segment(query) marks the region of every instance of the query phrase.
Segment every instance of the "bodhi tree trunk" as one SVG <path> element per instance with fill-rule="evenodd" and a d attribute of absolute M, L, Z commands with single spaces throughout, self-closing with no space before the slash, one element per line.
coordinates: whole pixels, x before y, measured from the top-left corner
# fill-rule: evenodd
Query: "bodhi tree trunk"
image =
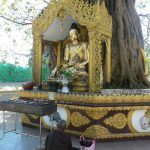
<path fill-rule="evenodd" d="M 134 5 L 135 4 L 135 0 L 105 0 L 105 4 L 111 16 L 112 14 L 113 26 L 112 39 L 111 54 L 112 52 L 111 61 L 111 75 L 112 73 L 111 80 L 112 88 L 146 88 L 150 87 L 150 84 L 146 78 L 145 74 L 144 73 L 144 62 L 141 51 L 144 47 L 144 42 L 141 27 L 140 21 Z M 92 2 L 96 2 L 96 0 L 95 1 L 93 0 Z"/>

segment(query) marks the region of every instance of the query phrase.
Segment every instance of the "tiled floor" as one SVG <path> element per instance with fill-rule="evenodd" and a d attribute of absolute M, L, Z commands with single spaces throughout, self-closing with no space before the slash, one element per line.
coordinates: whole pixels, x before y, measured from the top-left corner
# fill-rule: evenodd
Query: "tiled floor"
<path fill-rule="evenodd" d="M 27 136 L 23 136 L 18 134 L 12 133 L 6 133 L 4 139 L 0 140 L 0 150 L 35 150 L 38 146 L 39 148 L 39 140 L 40 139 Z M 150 140 L 137 140 L 133 141 L 129 141 L 113 142 L 101 142 L 96 144 L 96 150 L 150 150 Z M 39 134 L 39 129 L 37 128 L 22 127 L 21 122 L 20 124 L 20 119 L 18 119 L 17 130 L 18 131 L 23 131 L 26 133 L 37 135 Z M 14 128 L 14 123 L 15 115 L 9 112 L 7 112 L 8 116 L 6 120 L 7 124 L 6 128 L 9 130 Z M 78 139 L 72 137 L 72 139 L 73 145 L 79 147 Z M 45 138 L 48 133 L 48 131 L 47 130 L 43 130 L 43 135 Z M 2 119 L 0 116 L 0 128 L 2 128 Z M 0 138 L 2 134 L 2 133 L 1 129 L 0 132 Z M 0 115 L 1 117 L 1 112 Z M 44 145 L 44 142 L 43 143 Z"/>
<path fill-rule="evenodd" d="M 35 150 L 35 148 L 37 148 L 39 144 L 39 140 L 35 138 L 23 136 L 14 134 L 15 133 L 9 133 L 8 135 L 7 133 L 4 139 L 0 141 L 0 150 Z M 150 140 L 145 140 L 141 141 L 139 140 L 137 141 L 133 141 L 117 142 L 113 142 L 97 143 L 96 148 L 96 150 L 150 150 Z M 73 144 L 78 146 L 79 144 L 77 142 L 78 140 L 74 138 L 72 138 Z"/>

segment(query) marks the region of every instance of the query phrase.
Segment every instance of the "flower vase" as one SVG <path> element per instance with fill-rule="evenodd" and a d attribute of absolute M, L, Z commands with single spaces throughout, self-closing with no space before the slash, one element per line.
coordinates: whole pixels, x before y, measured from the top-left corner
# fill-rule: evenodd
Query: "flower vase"
<path fill-rule="evenodd" d="M 67 78 L 63 77 L 62 84 L 62 88 L 61 92 L 68 93 L 69 91 L 68 84 L 69 82 Z"/>

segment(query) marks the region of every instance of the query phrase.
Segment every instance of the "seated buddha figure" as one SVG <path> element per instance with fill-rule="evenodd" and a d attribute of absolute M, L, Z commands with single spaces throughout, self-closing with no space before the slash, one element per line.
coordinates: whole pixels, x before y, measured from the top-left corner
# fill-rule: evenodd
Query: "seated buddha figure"
<path fill-rule="evenodd" d="M 72 78 L 70 79 L 76 79 L 87 80 L 88 76 L 87 70 L 87 66 L 89 62 L 89 57 L 88 44 L 84 42 L 81 42 L 79 38 L 79 30 L 77 26 L 77 24 L 73 23 L 71 27 L 70 34 L 70 41 L 65 47 L 64 60 L 62 64 L 57 66 L 56 67 L 52 72 L 52 75 L 51 73 L 50 78 L 57 76 L 63 73 L 63 70 L 67 70 L 68 72 L 72 72 L 73 74 Z"/>

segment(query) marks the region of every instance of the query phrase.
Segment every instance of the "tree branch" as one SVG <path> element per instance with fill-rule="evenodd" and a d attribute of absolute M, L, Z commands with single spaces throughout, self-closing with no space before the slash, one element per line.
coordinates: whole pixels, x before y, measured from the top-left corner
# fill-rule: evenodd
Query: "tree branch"
<path fill-rule="evenodd" d="M 147 32 L 145 37 L 144 35 L 144 42 L 146 46 L 149 46 L 150 45 L 149 41 L 150 43 L 149 39 L 150 41 L 150 14 L 139 14 L 140 20 L 141 20 L 141 24 L 146 28 L 146 32 Z M 148 20 L 147 21 L 143 20 L 143 18 Z"/>
<path fill-rule="evenodd" d="M 28 57 L 31 55 L 33 54 L 23 54 L 15 52 L 13 49 L 9 48 L 6 46 L 8 49 L 16 55 Z"/>
<path fill-rule="evenodd" d="M 48 4 L 50 3 L 45 0 L 43 1 L 47 4 Z"/>
<path fill-rule="evenodd" d="M 0 18 L 2 18 L 8 21 L 12 22 L 16 24 L 23 25 L 23 26 L 26 25 L 31 25 L 33 23 L 29 22 L 28 23 L 15 21 L 9 18 L 5 17 L 1 15 Z"/>

